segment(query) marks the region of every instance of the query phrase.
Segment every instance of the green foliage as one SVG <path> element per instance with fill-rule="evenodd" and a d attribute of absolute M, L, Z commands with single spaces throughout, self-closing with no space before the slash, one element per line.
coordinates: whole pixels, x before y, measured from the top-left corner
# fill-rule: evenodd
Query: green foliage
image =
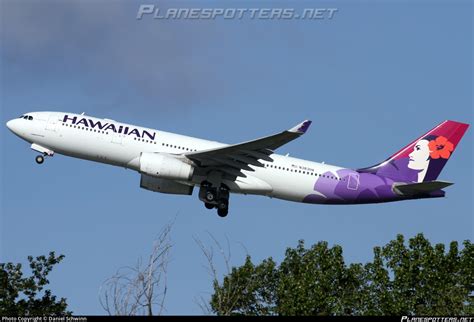
<path fill-rule="evenodd" d="M 214 291 L 210 303 L 213 311 L 219 315 L 245 314 L 250 315 L 472 315 L 474 311 L 473 301 L 474 283 L 474 248 L 470 241 L 465 241 L 463 250 L 459 251 L 457 242 L 452 242 L 447 253 L 443 244 L 432 245 L 422 234 L 418 234 L 405 245 L 404 237 L 400 235 L 383 247 L 374 247 L 374 260 L 364 265 L 359 263 L 347 265 L 344 261 L 342 248 L 337 245 L 331 248 L 326 242 L 320 242 L 307 249 L 303 241 L 299 242 L 296 248 L 288 248 L 283 262 L 278 266 L 270 257 L 258 265 L 253 264 L 250 257 L 246 258 L 244 265 L 232 268 L 231 273 L 224 277 L 222 284 L 214 280 Z"/>
<path fill-rule="evenodd" d="M 45 286 L 50 283 L 47 277 L 54 265 L 58 264 L 64 257 L 64 254 L 56 257 L 54 252 L 50 252 L 49 256 L 28 257 L 29 265 L 32 275 L 24 278 L 21 264 L 5 263 L 0 263 L 0 315 L 22 316 L 55 315 L 69 315 L 72 313 L 66 310 L 67 306 L 66 299 L 62 298 L 58 300 L 48 289 L 44 290 Z"/>

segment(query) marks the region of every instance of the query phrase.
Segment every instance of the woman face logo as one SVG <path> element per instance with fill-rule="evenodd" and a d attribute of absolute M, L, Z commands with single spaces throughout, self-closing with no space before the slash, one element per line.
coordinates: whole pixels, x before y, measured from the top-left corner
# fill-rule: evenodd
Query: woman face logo
<path fill-rule="evenodd" d="M 415 170 L 423 170 L 427 168 L 429 163 L 430 155 L 429 140 L 422 139 L 415 144 L 414 149 L 409 155 L 409 159 L 408 168 Z"/>
<path fill-rule="evenodd" d="M 454 149 L 454 145 L 444 136 L 433 136 L 431 137 L 427 137 L 417 142 L 409 156 L 408 168 L 414 170 L 418 171 L 418 182 L 423 182 L 428 171 L 428 167 L 434 167 L 435 171 L 439 171 L 435 174 L 430 175 L 431 180 L 437 176 Z"/>

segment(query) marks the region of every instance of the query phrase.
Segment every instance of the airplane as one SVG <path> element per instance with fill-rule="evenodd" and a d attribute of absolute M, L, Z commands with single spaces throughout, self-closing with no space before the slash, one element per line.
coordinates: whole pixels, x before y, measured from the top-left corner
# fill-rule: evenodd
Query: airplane
<path fill-rule="evenodd" d="M 441 123 L 380 163 L 366 168 L 352 169 L 275 154 L 275 150 L 306 133 L 312 121 L 306 120 L 290 129 L 276 134 L 237 144 L 226 144 L 157 130 L 80 114 L 61 112 L 30 112 L 8 121 L 6 125 L 13 133 L 31 144 L 31 149 L 40 153 L 35 160 L 39 164 L 56 153 L 68 156 L 131 169 L 140 173 L 140 187 L 148 190 L 167 194 L 192 195 L 194 187 L 199 187 L 198 197 L 208 209 L 216 208 L 219 216 L 224 217 L 228 214 L 230 193 L 259 195 L 291 201 L 315 204 L 359 204 L 388 202 L 415 199 L 445 197 L 445 188 L 453 183 L 436 180 L 469 126 L 468 124 L 447 120 Z"/>

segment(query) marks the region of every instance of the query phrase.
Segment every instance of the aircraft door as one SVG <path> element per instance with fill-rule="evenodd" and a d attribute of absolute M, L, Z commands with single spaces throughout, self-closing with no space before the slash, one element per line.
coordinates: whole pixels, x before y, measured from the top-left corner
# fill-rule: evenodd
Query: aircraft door
<path fill-rule="evenodd" d="M 58 116 L 54 114 L 52 114 L 48 119 L 45 129 L 51 131 L 56 131 L 57 126 L 58 122 Z"/>
<path fill-rule="evenodd" d="M 352 190 L 357 190 L 359 185 L 359 174 L 351 173 L 349 176 L 347 185 L 347 189 Z"/>
<path fill-rule="evenodd" d="M 113 143 L 118 144 L 122 144 L 123 136 L 123 135 L 118 133 L 112 132 L 111 141 Z"/>

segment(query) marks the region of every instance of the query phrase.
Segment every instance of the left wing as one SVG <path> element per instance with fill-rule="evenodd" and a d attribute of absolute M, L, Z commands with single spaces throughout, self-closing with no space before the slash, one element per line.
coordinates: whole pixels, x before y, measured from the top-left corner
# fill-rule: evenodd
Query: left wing
<path fill-rule="evenodd" d="M 246 142 L 213 149 L 194 152 L 184 154 L 184 156 L 193 161 L 201 167 L 207 167 L 221 171 L 235 177 L 247 177 L 240 170 L 255 171 L 250 165 L 261 167 L 265 166 L 258 160 L 263 160 L 271 162 L 274 160 L 268 155 L 273 154 L 276 149 L 285 144 L 303 135 L 309 128 L 311 121 L 307 120 L 290 129 L 277 134 Z"/>

